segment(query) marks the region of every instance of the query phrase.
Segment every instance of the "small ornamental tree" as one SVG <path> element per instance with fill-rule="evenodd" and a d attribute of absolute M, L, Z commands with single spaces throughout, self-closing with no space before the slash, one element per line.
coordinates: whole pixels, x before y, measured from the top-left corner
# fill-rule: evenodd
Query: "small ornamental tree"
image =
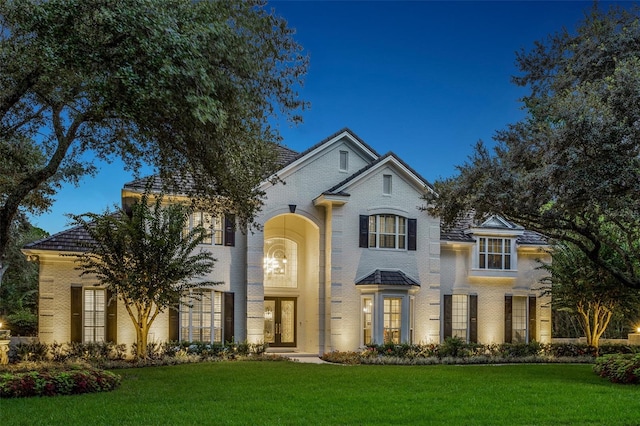
<path fill-rule="evenodd" d="M 152 203 L 149 194 L 145 193 L 128 211 L 121 209 L 114 213 L 94 214 L 89 213 L 73 217 L 74 221 L 88 233 L 92 240 L 87 244 L 87 252 L 74 255 L 83 275 L 94 275 L 100 283 L 112 291 L 113 295 L 109 303 L 116 303 L 117 298 L 122 300 L 136 331 L 136 357 L 146 358 L 148 333 L 157 316 L 168 308 L 177 307 L 184 292 L 197 287 L 216 284 L 210 281 L 197 280 L 207 275 L 213 269 L 215 260 L 210 252 L 196 249 L 206 236 L 204 227 L 196 227 L 188 232 L 183 228 L 193 208 L 183 204 L 163 205 L 163 196 L 158 196 Z"/>
<path fill-rule="evenodd" d="M 540 267 L 551 274 L 541 281 L 549 285 L 546 291 L 552 294 L 553 305 L 557 309 L 564 309 L 578 315 L 579 322 L 586 336 L 587 344 L 595 348 L 599 348 L 599 340 L 607 328 L 612 317 L 616 313 L 626 315 L 637 312 L 640 301 L 640 291 L 620 285 L 619 281 L 603 268 L 597 266 L 587 258 L 583 252 L 569 243 L 556 245 L 550 253 L 553 261 Z M 613 253 L 609 252 L 608 258 L 613 257 Z M 616 263 L 612 258 L 611 262 Z"/>

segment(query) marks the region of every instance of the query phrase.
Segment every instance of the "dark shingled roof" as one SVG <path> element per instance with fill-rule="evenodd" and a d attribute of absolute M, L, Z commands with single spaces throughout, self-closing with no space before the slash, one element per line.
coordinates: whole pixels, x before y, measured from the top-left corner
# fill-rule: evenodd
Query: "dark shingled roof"
<path fill-rule="evenodd" d="M 45 250 L 75 252 L 83 252 L 87 250 L 87 244 L 89 244 L 93 241 L 84 228 L 80 226 L 77 226 L 48 237 L 28 244 L 23 247 L 24 249 Z"/>
<path fill-rule="evenodd" d="M 153 175 L 151 176 L 143 177 L 124 184 L 124 189 L 142 193 L 149 184 L 151 192 L 162 192 L 163 188 L 163 184 L 159 175 Z M 278 159 L 277 162 L 280 167 L 283 167 L 293 161 L 298 157 L 298 152 L 295 151 L 281 145 L 276 145 Z M 179 183 L 179 187 L 184 188 L 184 191 L 179 191 L 178 194 L 187 194 L 190 189 L 193 188 L 193 179 L 188 178 Z"/>
<path fill-rule="evenodd" d="M 408 286 L 420 286 L 419 283 L 408 276 L 404 272 L 397 270 L 382 270 L 378 269 L 369 275 L 355 283 L 357 285 L 385 285 Z"/>
<path fill-rule="evenodd" d="M 472 212 L 451 226 L 447 227 L 441 222 L 440 240 L 446 241 L 467 242 L 473 243 L 476 240 L 471 235 L 465 232 L 470 228 L 475 227 L 481 227 L 481 220 L 476 219 Z M 548 242 L 545 236 L 537 232 L 528 230 L 524 230 L 523 234 L 517 237 L 516 243 L 522 245 L 547 245 Z M 486 226 L 485 229 L 523 229 L 518 225 L 503 219 L 510 227 L 504 228 Z"/>

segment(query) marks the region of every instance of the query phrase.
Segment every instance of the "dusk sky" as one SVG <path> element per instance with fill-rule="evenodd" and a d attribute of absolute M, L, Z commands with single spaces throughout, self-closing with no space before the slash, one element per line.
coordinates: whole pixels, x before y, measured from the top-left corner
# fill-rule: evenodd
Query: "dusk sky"
<path fill-rule="evenodd" d="M 478 139 L 490 143 L 495 132 L 520 119 L 524 114 L 518 99 L 527 92 L 511 83 L 511 76 L 516 75 L 515 53 L 521 49 L 530 50 L 535 40 L 541 40 L 565 27 L 571 32 L 592 6 L 592 2 L 574 1 L 474 2 L 434 2 L 430 1 L 384 2 L 355 1 L 345 2 L 278 1 L 269 3 L 297 32 L 296 38 L 310 56 L 310 65 L 300 97 L 311 103 L 311 108 L 303 114 L 304 123 L 295 128 L 281 122 L 280 129 L 286 146 L 300 152 L 346 126 L 381 154 L 393 151 L 430 182 L 454 175 L 455 167 L 466 160 Z M 56 196 L 56 202 L 50 212 L 31 219 L 32 223 L 52 234 L 68 228 L 67 213 L 102 212 L 120 201 L 122 185 L 135 177 L 124 170 L 120 161 L 109 165 L 100 163 L 100 174 L 83 179 L 79 187 L 65 186 Z M 611 2 L 599 2 L 601 8 L 608 8 Z M 151 173 L 150 169 L 141 171 L 142 176 Z M 616 2 L 629 7 L 631 2 Z"/>

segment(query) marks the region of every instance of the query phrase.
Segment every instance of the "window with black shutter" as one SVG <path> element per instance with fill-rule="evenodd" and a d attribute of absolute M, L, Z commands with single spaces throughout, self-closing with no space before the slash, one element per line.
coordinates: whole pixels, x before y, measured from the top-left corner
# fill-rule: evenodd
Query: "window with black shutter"
<path fill-rule="evenodd" d="M 477 319 L 478 311 L 478 295 L 470 295 L 469 298 L 469 342 L 473 343 L 477 343 L 478 337 L 477 338 L 478 330 L 478 323 Z"/>
<path fill-rule="evenodd" d="M 505 322 L 504 326 L 505 330 L 504 335 L 504 343 L 512 343 L 512 295 L 505 295 Z"/>
<path fill-rule="evenodd" d="M 81 286 L 71 286 L 71 319 L 70 342 L 82 342 L 82 310 L 83 292 Z"/>
<path fill-rule="evenodd" d="M 449 337 L 452 337 L 452 306 L 453 308 L 452 299 L 452 295 L 444 295 L 444 304 L 443 308 L 444 322 L 443 336 L 443 340 Z"/>

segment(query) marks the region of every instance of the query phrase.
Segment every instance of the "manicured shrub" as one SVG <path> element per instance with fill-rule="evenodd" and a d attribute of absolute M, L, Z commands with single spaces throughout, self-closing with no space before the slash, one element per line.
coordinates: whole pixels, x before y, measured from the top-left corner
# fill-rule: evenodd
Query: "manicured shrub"
<path fill-rule="evenodd" d="M 640 354 L 612 354 L 602 356 L 597 359 L 593 368 L 594 372 L 600 376 L 609 379 L 612 383 L 635 384 L 640 383 Z"/>
<path fill-rule="evenodd" d="M 441 344 L 402 344 L 368 345 L 359 351 L 349 352 L 332 352 L 326 353 L 321 357 L 324 361 L 351 364 L 404 364 L 409 365 L 438 363 L 445 364 L 476 364 L 497 363 L 550 362 L 592 363 L 596 356 L 596 349 L 583 344 L 542 344 L 537 342 L 492 344 L 485 345 L 474 343 L 467 343 L 459 338 L 448 338 Z M 600 347 L 600 352 L 621 353 L 628 353 L 639 350 L 638 346 L 609 345 Z"/>
<path fill-rule="evenodd" d="M 10 371 L 0 372 L 0 398 L 14 398 L 21 397 L 66 395 L 109 391 L 118 387 L 121 382 L 121 377 L 113 373 L 86 366 L 78 366 L 71 368 L 58 367 L 50 368 L 45 367 L 39 370 L 27 371 Z"/>
<path fill-rule="evenodd" d="M 18 361 L 46 361 L 48 358 L 48 345 L 46 344 L 35 341 L 36 342 L 21 342 L 16 345 L 15 350 L 15 355 Z"/>

